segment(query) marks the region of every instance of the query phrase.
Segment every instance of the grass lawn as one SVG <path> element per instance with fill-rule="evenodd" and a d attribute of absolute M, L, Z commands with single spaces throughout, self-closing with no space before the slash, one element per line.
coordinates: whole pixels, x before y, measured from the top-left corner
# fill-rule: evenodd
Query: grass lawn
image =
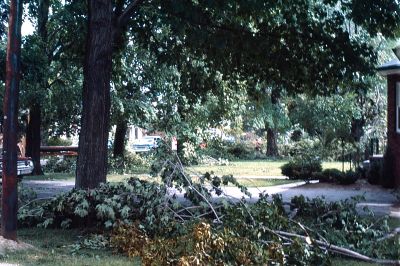
<path fill-rule="evenodd" d="M 228 165 L 220 166 L 216 165 L 212 166 L 206 165 L 202 165 L 186 167 L 189 173 L 196 174 L 203 174 L 206 172 L 212 172 L 219 176 L 232 174 L 235 178 L 258 176 L 281 176 L 281 171 L 280 167 L 288 161 L 275 161 L 257 160 L 255 161 L 233 161 Z M 65 180 L 74 181 L 74 173 L 47 173 L 43 176 L 27 176 L 23 178 L 26 180 Z M 292 181 L 263 181 L 251 179 L 252 180 L 241 181 L 244 185 L 248 185 L 249 187 L 260 186 L 271 186 L 275 182 L 277 185 L 289 183 Z M 144 178 L 149 178 L 145 175 L 129 174 L 122 175 L 116 174 L 109 174 L 106 179 L 110 182 L 118 182 L 135 175 Z M 342 162 L 323 162 L 323 169 L 331 168 L 342 169 Z M 345 170 L 349 170 L 349 164 L 345 162 Z M 263 185 L 255 185 L 261 182 Z"/>
<path fill-rule="evenodd" d="M 26 176 L 22 179 L 27 180 L 33 180 L 54 181 L 74 181 L 75 177 L 74 173 L 46 173 L 45 175 L 39 176 Z M 117 174 L 111 174 L 107 175 L 107 181 L 112 182 L 118 182 L 128 178 L 135 175 L 136 176 L 145 176 L 143 175 L 137 175 L 133 174 L 131 175 L 125 174 L 121 175 Z"/>
<path fill-rule="evenodd" d="M 240 178 L 242 179 L 238 179 L 238 181 L 240 184 L 250 188 L 251 187 L 267 187 L 281 185 L 299 182 L 299 180 L 279 179 L 266 179 L 244 178 Z"/>
<path fill-rule="evenodd" d="M 41 180 L 48 181 L 65 180 L 71 180 L 71 182 L 74 178 L 74 174 L 72 173 L 45 173 L 45 175 L 37 176 L 25 176 L 24 175 L 23 180 Z"/>
<path fill-rule="evenodd" d="M 278 179 L 270 179 L 248 178 L 241 178 L 237 181 L 242 185 L 249 187 L 266 187 L 279 185 L 288 184 L 295 182 L 298 182 L 298 180 Z M 48 174 L 44 176 L 28 176 L 23 179 L 27 180 L 37 180 L 60 181 L 74 181 L 74 174 L 56 173 Z M 113 174 L 107 176 L 108 182 L 120 182 L 134 175 L 121 175 Z M 160 178 L 152 178 L 142 175 L 138 177 L 149 181 L 153 181 L 160 182 Z"/>
<path fill-rule="evenodd" d="M 223 166 L 213 165 L 215 166 L 201 165 L 188 167 L 188 171 L 189 170 L 196 173 L 203 173 L 212 171 L 217 175 L 226 175 L 231 174 L 236 177 L 257 176 L 281 176 L 281 166 L 289 161 L 271 161 L 257 160 L 255 161 L 234 161 L 227 165 Z M 342 162 L 323 162 L 323 169 L 331 168 L 342 169 Z M 349 170 L 349 164 L 345 162 L 345 170 Z"/>
<path fill-rule="evenodd" d="M 80 236 L 82 235 L 80 231 L 76 230 L 44 229 L 31 228 L 29 229 L 22 229 L 18 230 L 18 239 L 34 246 L 36 250 L 21 251 L 7 254 L 6 256 L 0 257 L 0 263 L 7 263 L 21 265 L 47 265 L 51 266 L 56 265 L 110 265 L 141 265 L 138 261 L 131 260 L 123 256 L 114 254 L 109 250 L 95 250 L 87 249 L 75 251 L 72 245 L 79 243 Z"/>

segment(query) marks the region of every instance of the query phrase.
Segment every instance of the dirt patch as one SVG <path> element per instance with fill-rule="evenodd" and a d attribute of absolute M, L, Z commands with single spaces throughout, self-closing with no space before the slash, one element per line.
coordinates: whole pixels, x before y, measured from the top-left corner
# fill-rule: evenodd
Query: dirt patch
<path fill-rule="evenodd" d="M 5 255 L 6 253 L 20 251 L 31 249 L 34 249 L 34 246 L 31 245 L 23 242 L 15 241 L 3 238 L 4 237 L 0 236 L 0 255 Z"/>

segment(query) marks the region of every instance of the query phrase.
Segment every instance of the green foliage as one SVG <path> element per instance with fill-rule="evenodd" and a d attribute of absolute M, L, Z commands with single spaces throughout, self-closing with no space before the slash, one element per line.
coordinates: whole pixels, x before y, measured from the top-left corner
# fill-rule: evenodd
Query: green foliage
<path fill-rule="evenodd" d="M 218 158 L 232 160 L 242 159 L 247 160 L 261 159 L 265 159 L 266 157 L 262 152 L 262 150 L 257 151 L 254 144 L 250 141 L 240 141 L 230 142 L 224 141 L 219 138 L 215 138 L 207 141 L 207 147 L 198 151 L 198 155 L 201 156 L 206 155 L 218 159 Z"/>
<path fill-rule="evenodd" d="M 332 183 L 339 179 L 343 174 L 340 170 L 336 169 L 324 169 L 321 173 L 321 174 L 316 177 L 320 182 L 323 182 Z"/>
<path fill-rule="evenodd" d="M 74 173 L 76 169 L 76 159 L 75 157 L 71 157 L 63 156 L 61 159 L 57 156 L 53 156 L 48 158 L 46 164 L 43 168 L 43 171 L 47 173 Z"/>
<path fill-rule="evenodd" d="M 307 265 L 328 262 L 329 259 L 324 252 L 299 240 L 295 240 L 289 244 L 286 244 L 272 232 L 271 228 L 278 229 L 288 228 L 280 198 L 274 198 L 271 204 L 266 197 L 262 197 L 255 205 L 237 204 L 228 206 L 225 212 L 226 216 L 224 225 L 211 224 L 205 220 L 201 220 L 182 224 L 183 228 L 178 235 L 170 237 L 166 236 L 150 236 L 137 224 L 130 226 L 122 226 L 114 230 L 111 240 L 112 246 L 131 257 L 139 256 L 145 265 L 176 263 L 180 265 L 202 264 L 213 265 L 228 265 L 235 264 L 244 265 L 272 263 L 296 265 Z"/>
<path fill-rule="evenodd" d="M 359 179 L 361 174 L 359 171 L 355 171 L 349 170 L 344 173 L 340 171 L 337 169 L 325 169 L 321 172 L 317 173 L 314 174 L 314 178 L 319 180 L 321 182 L 333 183 L 337 183 L 343 185 L 349 185 L 354 183 Z"/>
<path fill-rule="evenodd" d="M 329 242 L 345 247 L 355 249 L 362 253 L 378 257 L 387 258 L 391 257 L 398 258 L 400 253 L 398 237 L 386 239 L 380 242 L 372 240 L 384 236 L 388 233 L 389 229 L 387 222 L 387 217 L 378 218 L 369 213 L 368 209 L 364 209 L 365 213 L 363 218 L 358 214 L 356 204 L 361 198 L 359 197 L 337 202 L 326 202 L 321 198 L 309 199 L 302 196 L 297 196 L 292 199 L 291 204 L 291 208 L 296 209 L 296 216 L 298 221 L 307 223 L 310 229 L 319 234 Z"/>
<path fill-rule="evenodd" d="M 140 154 L 130 153 L 126 152 L 124 157 L 117 157 L 109 156 L 108 161 L 108 173 L 115 174 L 131 174 L 146 173 L 150 169 L 151 163 L 153 159 L 153 154 L 138 155 Z"/>
<path fill-rule="evenodd" d="M 248 142 L 244 142 L 240 141 L 242 142 L 235 142 L 231 144 L 228 144 L 227 151 L 229 154 L 233 155 L 235 159 L 256 159 L 258 154 L 253 144 Z"/>
<path fill-rule="evenodd" d="M 96 226 L 108 228 L 113 227 L 119 221 L 126 223 L 138 219 L 148 224 L 148 228 L 154 228 L 158 226 L 157 223 L 164 223 L 171 218 L 171 212 L 166 209 L 165 205 L 168 201 L 168 197 L 166 197 L 166 188 L 155 183 L 150 183 L 134 178 L 130 178 L 127 182 L 112 184 L 102 184 L 99 188 L 92 190 L 73 190 L 44 203 L 36 204 L 34 203 L 19 210 L 18 217 L 21 225 L 32 225 L 36 224 L 46 227 L 61 227 L 66 228 L 71 227 L 92 226 Z M 156 216 L 160 219 L 156 221 Z"/>
<path fill-rule="evenodd" d="M 285 164 L 281 167 L 282 173 L 282 175 L 287 176 L 291 179 L 311 180 L 315 178 L 315 173 L 317 173 L 321 171 L 322 170 L 322 166 L 320 160 L 303 162 L 301 161 L 296 161 L 292 160 Z"/>
<path fill-rule="evenodd" d="M 59 137 L 52 137 L 48 139 L 47 144 L 47 145 L 52 146 L 70 146 L 72 145 L 72 141 L 68 139 L 63 139 Z"/>
<path fill-rule="evenodd" d="M 318 137 L 324 147 L 328 147 L 335 139 L 344 139 L 349 140 L 351 135 L 351 130 L 353 119 L 359 118 L 361 114 L 359 109 L 356 104 L 355 95 L 351 94 L 346 94 L 344 95 L 333 95 L 329 97 L 318 96 L 314 98 L 303 96 L 298 96 L 290 105 L 289 109 L 292 122 L 299 125 L 311 136 Z"/>
<path fill-rule="evenodd" d="M 337 178 L 337 182 L 342 185 L 349 185 L 354 183 L 360 178 L 360 174 L 359 173 L 355 171 L 349 170 L 350 171 L 346 171 L 344 175 L 342 175 Z"/>
<path fill-rule="evenodd" d="M 382 258 L 396 258 L 400 249 L 397 240 L 390 238 L 379 241 L 373 240 L 384 237 L 389 230 L 385 216 L 378 221 L 368 211 L 360 217 L 357 212 L 355 199 L 329 203 L 319 198 L 311 200 L 296 196 L 290 204 L 292 211 L 288 213 L 280 196 L 273 196 L 271 200 L 267 195 L 261 194 L 256 202 L 250 203 L 243 200 L 232 202 L 225 199 L 211 203 L 207 200 L 210 192 L 204 184 L 211 184 L 214 188 L 214 192 L 221 195 L 220 185 L 235 181 L 232 176 L 217 177 L 207 173 L 199 183 L 186 185 L 186 197 L 192 204 L 183 206 L 173 196 L 168 194 L 166 186 L 147 182 L 132 177 L 126 183 L 103 184 L 96 190 L 75 190 L 46 202 L 33 202 L 21 208 L 18 217 L 21 225 L 34 225 L 58 227 L 95 227 L 99 229 L 113 228 L 110 242 L 102 236 L 96 236 L 89 238 L 74 246 L 74 250 L 85 248 L 94 249 L 108 247 L 109 243 L 117 250 L 132 257 L 139 256 L 144 264 L 172 263 L 185 265 L 194 261 L 214 265 L 278 263 L 288 265 L 322 265 L 329 264 L 331 257 L 330 251 L 316 245 L 316 240 L 349 248 L 367 254 Z M 305 237 L 304 238 L 283 236 L 282 232 Z"/>
<path fill-rule="evenodd" d="M 212 265 L 253 264 L 308 265 L 330 265 L 331 255 L 329 251 L 318 247 L 314 241 L 318 239 L 326 241 L 327 245 L 334 244 L 357 250 L 359 252 L 383 258 L 396 258 L 399 253 L 399 244 L 396 239 L 390 239 L 374 242 L 373 240 L 386 235 L 389 230 L 385 216 L 378 222 L 368 213 L 361 217 L 357 214 L 356 205 L 358 199 L 354 199 L 331 203 L 326 202 L 320 198 L 309 200 L 302 196 L 293 198 L 291 206 L 296 214 L 290 219 L 286 215 L 281 197 L 274 197 L 271 202 L 265 195 L 260 195 L 260 199 L 253 204 L 241 203 L 228 205 L 221 211 L 224 215 L 224 224 L 211 223 L 207 220 L 193 220 L 182 223 L 175 233 L 156 235 L 149 234 L 139 222 L 129 225 L 123 225 L 115 229 L 112 234 L 111 243 L 119 251 L 131 257 L 139 256 L 144 264 L 163 264 L 174 263 L 180 265 L 190 265 L 194 263 Z M 306 234 L 306 239 L 296 238 L 280 237 L 279 232 L 291 231 L 294 235 Z"/>

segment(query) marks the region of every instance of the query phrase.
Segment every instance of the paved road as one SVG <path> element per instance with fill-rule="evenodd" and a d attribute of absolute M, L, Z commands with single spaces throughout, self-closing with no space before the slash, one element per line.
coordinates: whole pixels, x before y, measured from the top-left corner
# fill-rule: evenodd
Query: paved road
<path fill-rule="evenodd" d="M 284 202 L 290 202 L 291 198 L 298 195 L 303 195 L 308 198 L 323 197 L 328 201 L 336 201 L 350 198 L 356 196 L 364 196 L 365 200 L 358 204 L 361 213 L 362 207 L 367 206 L 374 212 L 379 215 L 389 215 L 400 218 L 400 199 L 396 198 L 392 190 L 370 185 L 366 182 L 362 180 L 356 184 L 349 186 L 342 186 L 338 185 L 314 183 L 308 184 L 301 182 L 271 187 L 249 188 L 249 191 L 252 195 L 251 200 L 257 201 L 259 193 L 264 192 L 270 195 L 275 194 L 281 194 Z M 74 181 L 33 181 L 25 180 L 21 183 L 27 187 L 31 188 L 37 193 L 39 198 L 48 198 L 61 193 L 69 191 L 74 187 Z M 223 190 L 228 197 L 239 199 L 244 196 L 237 187 L 227 187 Z"/>

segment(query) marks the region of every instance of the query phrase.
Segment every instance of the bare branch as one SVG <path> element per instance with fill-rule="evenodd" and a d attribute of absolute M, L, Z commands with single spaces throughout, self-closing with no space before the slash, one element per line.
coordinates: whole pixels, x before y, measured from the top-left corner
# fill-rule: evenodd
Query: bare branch
<path fill-rule="evenodd" d="M 372 263 L 376 263 L 384 265 L 400 265 L 400 260 L 386 260 L 371 258 L 354 251 L 334 245 L 318 240 L 311 240 L 320 247 L 324 248 L 331 252 L 347 256 L 356 259 L 363 261 Z M 298 238 L 305 240 L 306 240 L 306 236 L 296 234 L 282 231 L 277 231 L 273 230 L 277 235 L 293 238 L 293 237 Z"/>

